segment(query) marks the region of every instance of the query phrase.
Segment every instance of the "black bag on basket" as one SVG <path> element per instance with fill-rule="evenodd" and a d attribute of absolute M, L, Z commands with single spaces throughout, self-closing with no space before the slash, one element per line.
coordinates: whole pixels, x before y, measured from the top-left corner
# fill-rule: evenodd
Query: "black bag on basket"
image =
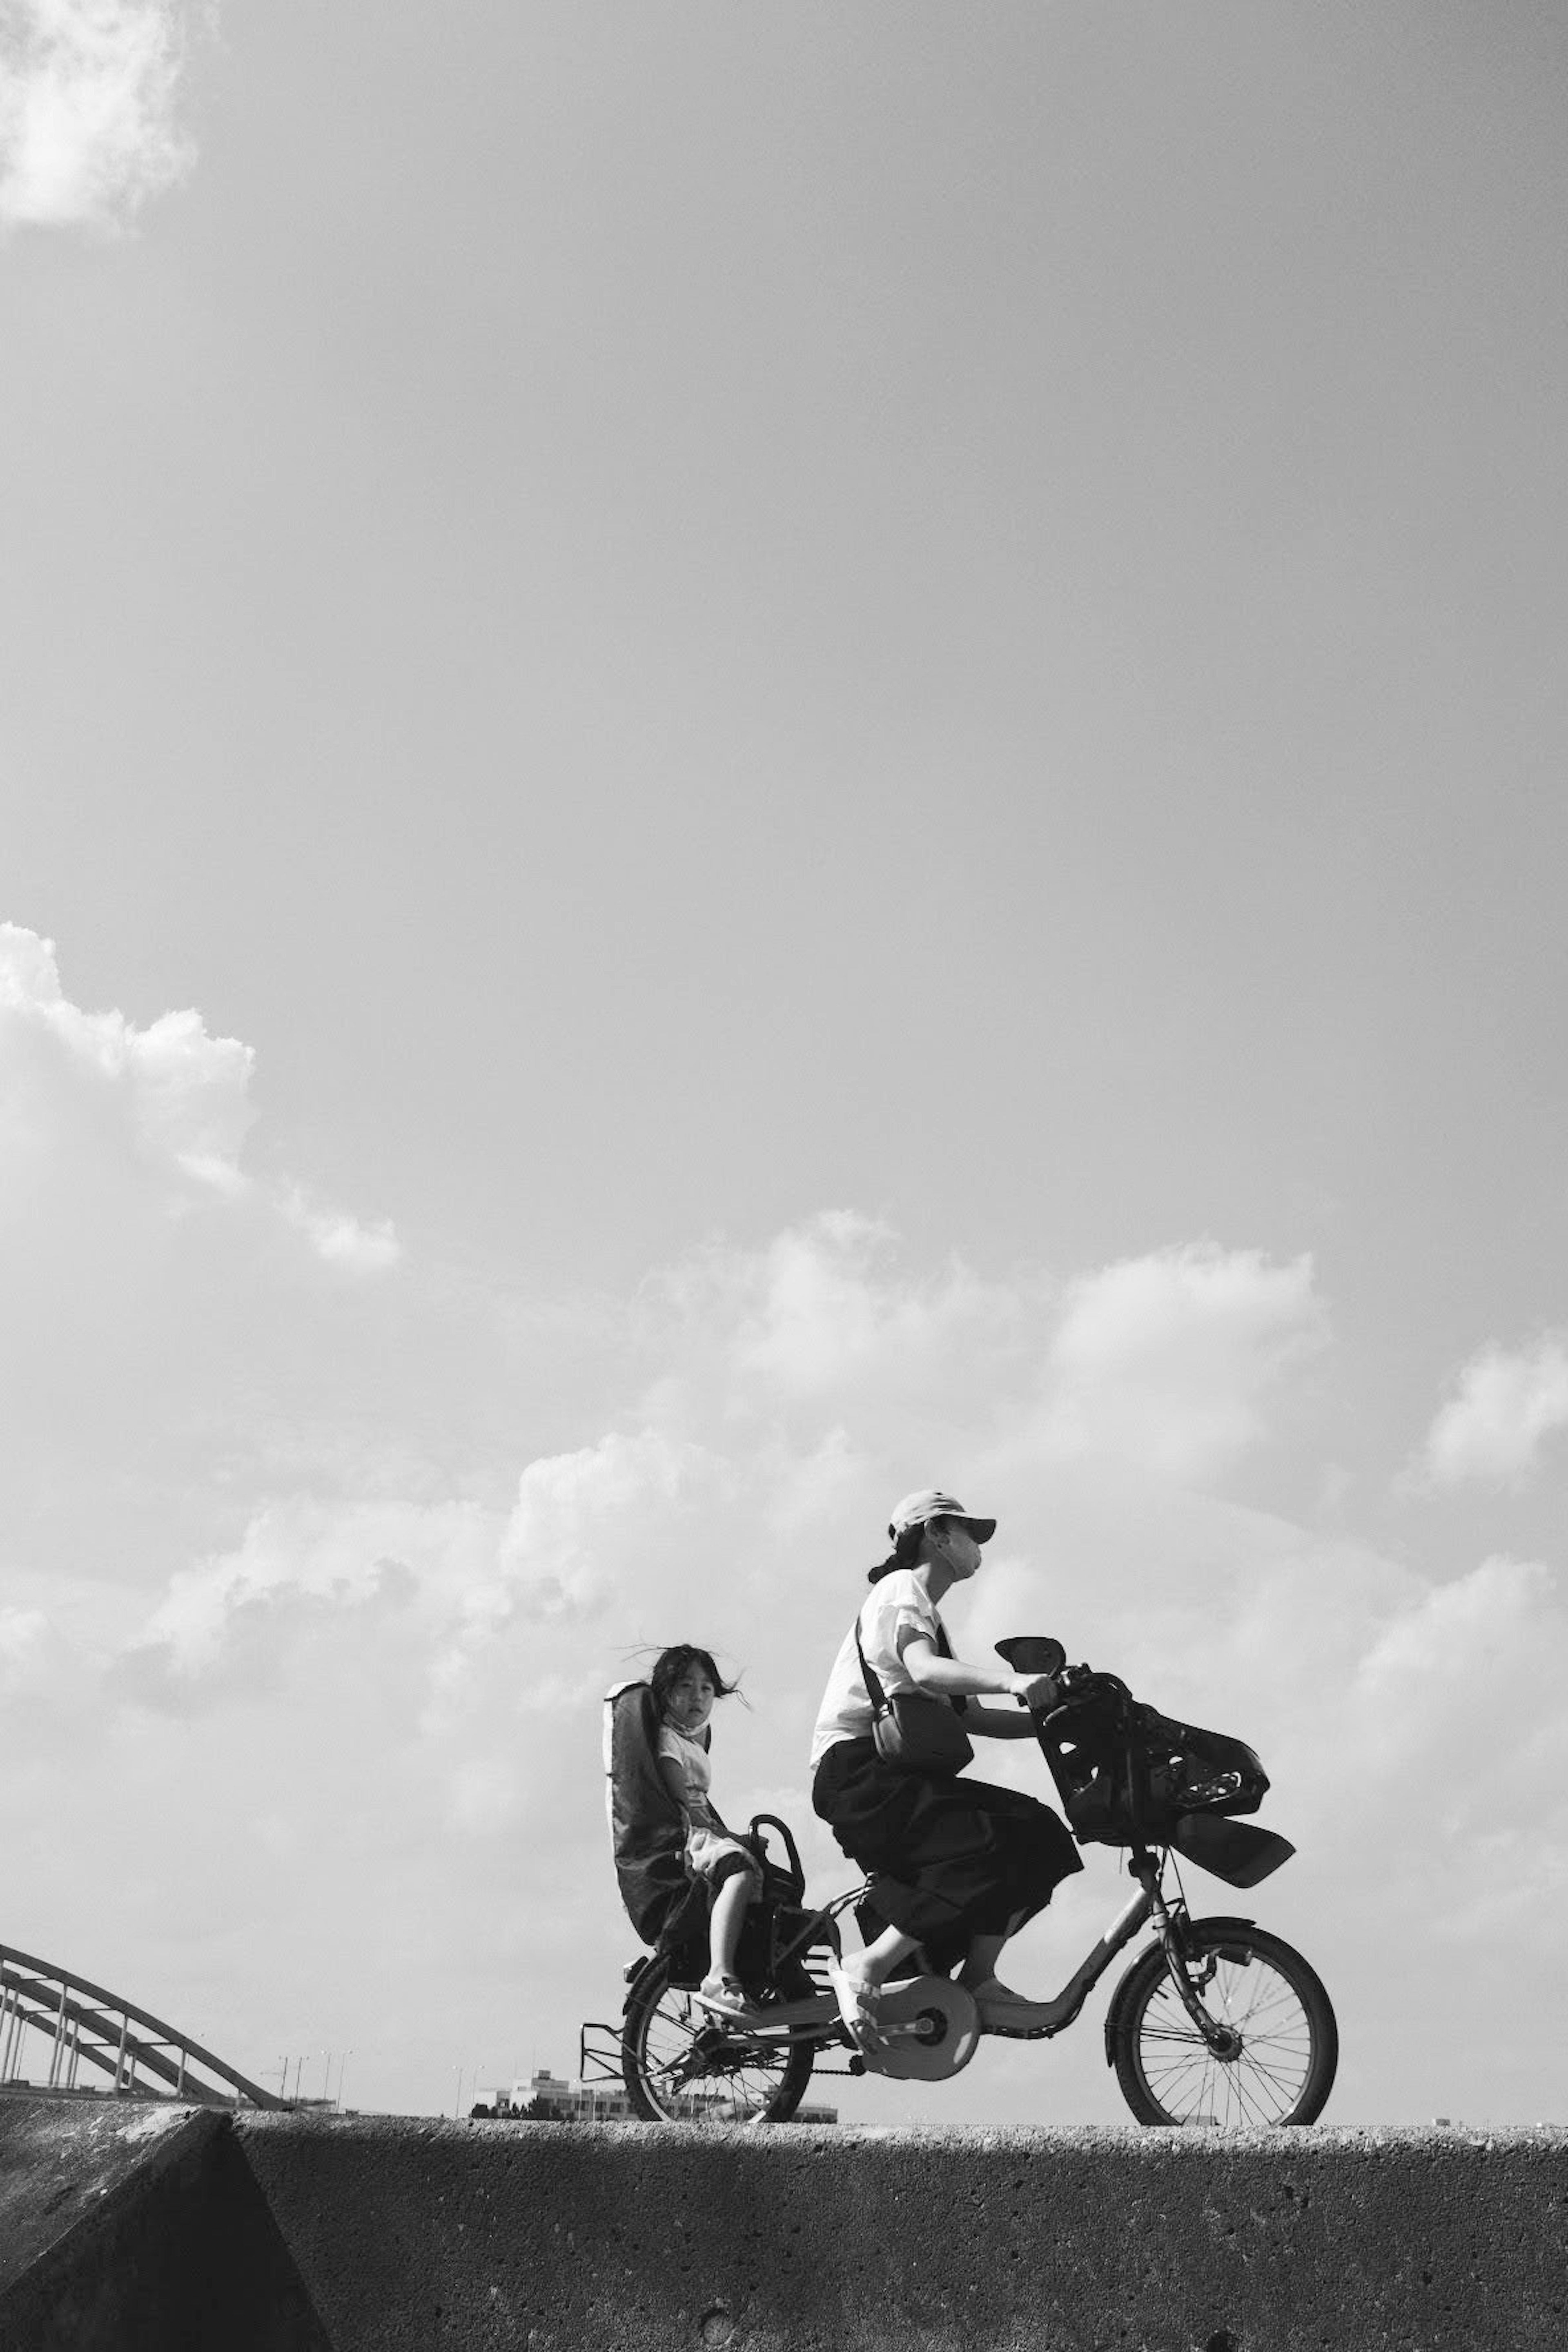
<path fill-rule="evenodd" d="M 960 1722 L 957 1705 L 942 1696 L 919 1692 L 888 1693 L 868 1664 L 860 1641 L 858 1615 L 856 1623 L 856 1643 L 864 1680 L 873 1710 L 873 1736 L 879 1758 L 895 1770 L 932 1775 L 956 1775 L 973 1759 L 973 1748 Z M 945 1632 L 938 1621 L 938 1654 L 952 1657 Z"/>

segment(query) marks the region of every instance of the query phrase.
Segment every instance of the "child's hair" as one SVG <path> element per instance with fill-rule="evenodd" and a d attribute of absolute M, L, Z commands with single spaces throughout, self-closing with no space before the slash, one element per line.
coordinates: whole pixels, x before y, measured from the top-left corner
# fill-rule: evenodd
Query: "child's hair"
<path fill-rule="evenodd" d="M 668 1649 L 660 1654 L 650 1672 L 649 1682 L 661 1712 L 665 1709 L 670 1693 L 689 1667 L 700 1666 L 712 1684 L 717 1696 L 722 1697 L 734 1694 L 739 1683 L 725 1683 L 710 1652 L 700 1647 L 689 1644 L 679 1644 Z"/>

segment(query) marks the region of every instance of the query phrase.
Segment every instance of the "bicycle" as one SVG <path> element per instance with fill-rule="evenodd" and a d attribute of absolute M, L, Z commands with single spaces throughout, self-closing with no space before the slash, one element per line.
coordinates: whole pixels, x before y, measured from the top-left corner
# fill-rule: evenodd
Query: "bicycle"
<path fill-rule="evenodd" d="M 705 1941 L 694 1937 L 631 1963 L 621 2025 L 584 2024 L 578 2051 L 582 2079 L 618 2073 L 633 2112 L 643 2119 L 709 2126 L 784 2122 L 797 2111 L 819 2059 L 849 2052 L 847 2065 L 822 2071 L 935 2081 L 952 2077 L 973 2059 L 983 2031 L 1021 2040 L 1048 2040 L 1076 2022 L 1093 1987 L 1146 1925 L 1155 1933 L 1116 1985 L 1103 2026 L 1107 2058 L 1132 2115 L 1142 2125 L 1230 2128 L 1309 2125 L 1320 2116 L 1331 2090 L 1339 2057 L 1336 2020 L 1324 1985 L 1300 1952 L 1246 1916 L 1191 1917 L 1182 1888 L 1169 1900 L 1163 1884 L 1174 1853 L 1244 1888 L 1258 1884 L 1295 1852 L 1285 1839 L 1234 1817 L 1256 1810 L 1269 1784 L 1255 1752 L 1239 1740 L 1173 1721 L 1137 1700 L 1116 1675 L 1066 1665 L 1060 1643 L 1031 1635 L 994 1645 L 1016 1672 L 1052 1675 L 1065 1695 L 1057 1708 L 1034 1716 L 1034 1731 L 1078 1841 L 1126 1847 L 1136 1890 L 1029 2029 L 983 2027 L 969 1992 L 931 1971 L 889 1984 L 879 2000 L 879 2051 L 857 2051 L 841 2019 L 826 1969 L 842 1952 L 838 1919 L 867 1893 L 864 1883 L 816 1909 L 805 1906 L 805 1876 L 791 1831 L 776 1815 L 754 1816 L 749 1835 L 763 1868 L 763 1898 L 750 1911 L 737 1964 L 755 2016 L 743 2022 L 717 2020 L 693 2000 L 705 1964 Z M 769 1832 L 782 1838 L 786 1862 L 773 1859 Z"/>

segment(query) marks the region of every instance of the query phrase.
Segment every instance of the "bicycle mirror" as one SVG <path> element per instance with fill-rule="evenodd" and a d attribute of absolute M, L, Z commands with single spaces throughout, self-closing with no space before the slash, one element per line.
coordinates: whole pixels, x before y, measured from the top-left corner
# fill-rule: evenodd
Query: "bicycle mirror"
<path fill-rule="evenodd" d="M 1030 1675 L 1058 1675 L 1067 1663 L 1064 1646 L 1052 1636 L 1013 1636 L 995 1642 L 994 1648 L 1015 1672 Z"/>

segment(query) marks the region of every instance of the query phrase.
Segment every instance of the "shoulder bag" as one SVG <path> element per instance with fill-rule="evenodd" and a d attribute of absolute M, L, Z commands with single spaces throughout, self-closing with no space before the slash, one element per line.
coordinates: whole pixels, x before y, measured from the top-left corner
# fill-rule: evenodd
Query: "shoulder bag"
<path fill-rule="evenodd" d="M 955 1705 L 944 1696 L 919 1691 L 900 1691 L 889 1696 L 869 1665 L 860 1641 L 858 1614 L 854 1632 L 862 1674 L 873 1710 L 873 1736 L 879 1758 L 895 1770 L 937 1776 L 956 1774 L 973 1759 L 973 1746 L 963 1728 Z M 938 1620 L 938 1654 L 952 1658 L 945 1630 Z"/>

